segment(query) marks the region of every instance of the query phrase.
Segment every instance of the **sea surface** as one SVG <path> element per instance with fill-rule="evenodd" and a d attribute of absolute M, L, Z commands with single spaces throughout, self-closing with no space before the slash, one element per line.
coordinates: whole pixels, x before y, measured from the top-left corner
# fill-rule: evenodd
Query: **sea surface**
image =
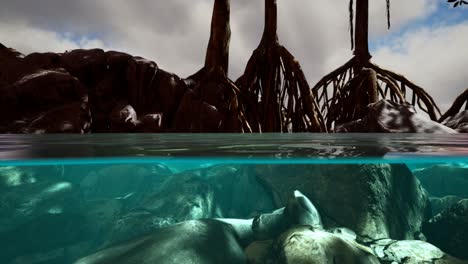
<path fill-rule="evenodd" d="M 304 134 L 99 134 L 91 135 L 0 135 L 0 263 L 72 263 L 77 259 L 114 244 L 154 232 L 161 228 L 192 219 L 217 218 L 249 219 L 260 213 L 272 212 L 282 206 L 282 191 L 287 187 L 313 194 L 315 188 L 325 188 L 317 183 L 311 184 L 311 178 L 326 174 L 337 178 L 331 182 L 337 186 L 355 184 L 343 180 L 343 175 L 359 173 L 364 168 L 383 171 L 382 175 L 390 177 L 395 166 L 403 166 L 409 176 L 416 177 L 431 198 L 455 197 L 468 198 L 468 135 L 418 134 Z"/>

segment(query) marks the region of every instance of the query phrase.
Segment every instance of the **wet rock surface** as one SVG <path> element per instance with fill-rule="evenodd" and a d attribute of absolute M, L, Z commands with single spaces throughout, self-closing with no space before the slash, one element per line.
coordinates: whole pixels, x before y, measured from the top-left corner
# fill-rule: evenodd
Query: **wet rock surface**
<path fill-rule="evenodd" d="M 459 202 L 462 198 L 456 196 L 450 195 L 449 196 L 445 196 L 440 198 L 436 197 L 430 197 L 430 201 L 432 213 L 432 216 L 435 216 L 440 213 L 448 209 L 455 204 Z"/>
<path fill-rule="evenodd" d="M 468 133 L 468 110 L 466 110 L 459 113 L 454 116 L 450 117 L 443 122 L 442 124 L 455 130 L 461 133 Z"/>
<path fill-rule="evenodd" d="M 298 227 L 289 230 L 278 237 L 273 243 L 270 250 L 267 254 L 265 263 L 279 263 L 283 264 L 304 263 L 345 263 L 356 264 L 360 263 L 365 264 L 376 264 L 380 262 L 370 249 L 355 242 L 344 238 L 338 235 L 329 233 L 321 230 L 316 230 L 309 227 Z"/>
<path fill-rule="evenodd" d="M 417 112 L 413 106 L 405 104 L 399 104 L 386 100 L 382 100 L 368 106 L 369 112 L 364 118 L 348 123 L 337 126 L 334 132 L 342 133 L 346 132 L 363 133 L 459 133 L 453 129 L 438 123 Z"/>
<path fill-rule="evenodd" d="M 445 210 L 435 216 L 423 225 L 423 231 L 427 238 L 427 241 L 439 247 L 446 252 L 456 257 L 464 259 L 468 259 L 468 199 L 464 199 L 453 205 L 448 209 Z"/>
<path fill-rule="evenodd" d="M 0 121 L 0 133 L 35 133 L 27 129 L 34 119 L 57 108 L 88 98 L 91 119 L 88 129 L 43 129 L 43 133 L 48 133 L 161 132 L 236 132 L 251 131 L 246 124 L 242 125 L 238 112 L 243 108 L 231 81 L 217 68 L 208 70 L 204 69 L 185 79 L 162 69 L 155 62 L 139 57 L 115 51 L 105 51 L 98 49 L 67 51 L 63 53 L 33 53 L 26 56 L 15 50 L 1 46 L 0 51 L 0 109 L 3 115 Z M 382 100 L 369 106 L 369 113 L 365 118 L 337 126 L 334 132 L 397 132 L 454 133 L 468 131 L 467 110 L 449 118 L 442 124 L 435 122 L 416 112 L 413 107 Z M 132 119 L 124 118 L 115 124 L 115 116 L 125 108 L 130 109 Z M 50 117 L 42 126 L 47 127 L 60 127 Z M 156 124 L 147 115 L 159 114 Z"/>
<path fill-rule="evenodd" d="M 4 47 L 0 49 L 0 109 L 3 114 L 0 120 L 0 133 L 77 133 L 100 132 L 163 132 L 173 130 L 173 119 L 187 87 L 186 83 L 174 74 L 161 70 L 155 62 L 123 53 L 112 51 L 105 52 L 99 49 L 85 50 L 75 50 L 63 53 L 33 53 L 25 56 L 15 50 Z M 86 102 L 86 113 L 82 116 L 78 108 L 73 108 L 70 104 Z M 42 123 L 37 124 L 38 117 Z M 193 117 L 193 113 L 188 114 Z"/>
<path fill-rule="evenodd" d="M 446 254 L 436 247 L 426 242 L 418 240 L 407 240 L 399 241 L 387 239 L 377 241 L 370 246 L 380 261 L 380 263 L 401 263 L 410 264 L 429 263 L 448 264 L 450 263 L 455 264 L 459 263 L 461 264 L 466 262 Z"/>
<path fill-rule="evenodd" d="M 418 238 L 422 223 L 430 216 L 429 199 L 419 182 L 405 165 L 391 164 L 371 164 L 369 165 L 316 165 L 312 166 L 300 165 L 283 165 L 257 166 L 252 173 L 258 177 L 263 183 L 271 189 L 278 205 L 287 201 L 287 194 L 296 189 L 300 189 L 317 207 L 326 228 L 333 227 L 347 227 L 353 230 L 360 236 L 371 240 L 380 238 L 409 239 Z"/>

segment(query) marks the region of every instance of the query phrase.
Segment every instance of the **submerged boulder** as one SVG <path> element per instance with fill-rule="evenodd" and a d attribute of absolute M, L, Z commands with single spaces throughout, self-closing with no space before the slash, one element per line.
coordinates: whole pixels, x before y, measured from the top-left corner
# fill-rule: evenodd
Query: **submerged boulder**
<path fill-rule="evenodd" d="M 456 257 L 468 260 L 468 199 L 464 199 L 432 218 L 423 225 L 423 231 L 427 238 L 427 241 L 439 247 L 446 252 Z"/>
<path fill-rule="evenodd" d="M 375 133 L 458 133 L 458 132 L 448 127 L 431 120 L 427 117 L 417 112 L 414 107 L 408 104 L 399 104 L 386 100 L 381 100 L 381 101 L 368 105 L 369 110 L 368 114 L 362 119 L 337 126 L 335 131 L 340 133 L 344 132 Z"/>
<path fill-rule="evenodd" d="M 49 259 L 58 258 L 57 249 L 63 255 L 64 249 L 84 241 L 89 235 L 85 219 L 85 214 L 81 207 L 78 188 L 72 183 L 61 180 L 60 169 L 52 165 L 52 167 L 0 167 L 0 235 L 1 239 L 0 262 L 4 263 L 42 263 L 36 260 L 42 259 L 46 263 L 52 263 Z M 27 262 L 19 262 L 23 259 Z"/>
<path fill-rule="evenodd" d="M 360 236 L 371 240 L 380 238 L 407 239 L 419 238 L 422 222 L 430 217 L 429 200 L 419 182 L 405 165 L 391 164 L 340 165 L 334 164 L 322 165 L 257 165 L 253 167 L 252 174 L 256 175 L 263 184 L 273 192 L 277 204 L 283 204 L 287 199 L 287 194 L 296 189 L 301 189 L 306 196 L 313 202 L 321 216 L 325 227 L 347 227 L 353 230 Z"/>
<path fill-rule="evenodd" d="M 449 196 L 445 196 L 440 198 L 438 197 L 431 197 L 430 200 L 431 208 L 432 212 L 432 216 L 434 216 L 448 209 L 461 200 L 463 199 L 461 198 L 456 196 L 450 195 Z"/>
<path fill-rule="evenodd" d="M 235 264 L 247 264 L 247 259 L 242 249 L 237 240 L 238 239 L 231 225 L 219 221 L 206 219 L 208 220 L 194 220 L 181 223 L 168 227 L 160 229 L 152 234 L 147 236 L 138 238 L 103 250 L 79 260 L 74 264 L 91 264 L 120 263 L 124 264 L 137 263 L 148 263 L 171 264 L 189 263 L 198 264 L 218 263 Z"/>
<path fill-rule="evenodd" d="M 457 259 L 443 252 L 438 248 L 426 242 L 418 240 L 407 240 L 399 241 L 388 239 L 376 241 L 370 246 L 373 250 L 381 263 L 410 264 L 430 263 L 439 264 L 466 264 L 467 262 Z"/>
<path fill-rule="evenodd" d="M 338 235 L 319 230 L 307 226 L 303 226 L 290 229 L 279 236 L 272 244 L 265 256 L 256 259 L 251 257 L 249 259 L 254 259 L 254 263 L 272 263 L 285 264 L 308 263 L 338 263 L 361 264 L 375 264 L 380 263 L 373 253 L 371 249 L 352 241 Z M 252 249 L 246 251 L 251 252 Z"/>
<path fill-rule="evenodd" d="M 132 200 L 134 205 L 136 203 L 141 203 L 144 198 L 160 189 L 162 183 L 172 175 L 172 171 L 163 165 L 159 164 L 150 164 L 148 165 L 122 165 L 100 166 L 88 172 L 81 180 L 79 184 L 84 200 L 89 201 L 111 199 L 119 199 Z"/>
<path fill-rule="evenodd" d="M 178 222 L 195 219 L 219 217 L 238 218 L 252 217 L 260 212 L 265 212 L 272 211 L 274 207 L 270 193 L 257 181 L 255 176 L 249 175 L 240 165 L 217 165 L 211 167 L 185 171 L 174 175 L 166 180 L 161 187 L 159 191 L 146 198 L 145 202 L 140 205 L 139 209 L 143 209 L 161 217 L 170 218 Z"/>

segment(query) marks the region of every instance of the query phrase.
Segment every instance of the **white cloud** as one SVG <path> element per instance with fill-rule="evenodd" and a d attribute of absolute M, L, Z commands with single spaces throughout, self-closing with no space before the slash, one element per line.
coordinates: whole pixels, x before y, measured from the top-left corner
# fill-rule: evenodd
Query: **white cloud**
<path fill-rule="evenodd" d="M 70 33 L 60 34 L 56 32 L 44 29 L 33 27 L 25 23 L 17 23 L 13 24 L 3 23 L 0 27 L 0 35 L 4 45 L 14 48 L 22 53 L 27 54 L 34 52 L 63 52 L 67 50 L 82 48 L 88 49 L 96 47 L 105 48 L 106 47 L 103 41 L 98 39 L 93 39 L 82 36 L 76 38 L 74 34 Z"/>
<path fill-rule="evenodd" d="M 464 89 L 468 88 L 468 78 L 466 72 L 468 65 L 468 52 L 466 52 L 466 45 L 468 42 L 468 22 L 455 25 L 445 25 L 434 27 L 424 27 L 413 30 L 377 49 L 374 53 L 374 61 L 382 66 L 386 68 L 402 74 L 422 87 L 431 95 L 442 110 L 447 110 L 457 95 L 461 94 Z"/>
<path fill-rule="evenodd" d="M 398 32 L 401 28 L 403 26 L 416 20 L 424 18 L 430 15 L 436 11 L 438 2 L 433 0 L 399 0 L 401 1 L 390 0 L 391 10 L 391 27 L 390 32 Z M 371 19 L 369 22 L 370 28 L 370 38 L 376 38 L 388 34 L 387 25 L 386 0 L 369 0 L 369 11 Z"/>

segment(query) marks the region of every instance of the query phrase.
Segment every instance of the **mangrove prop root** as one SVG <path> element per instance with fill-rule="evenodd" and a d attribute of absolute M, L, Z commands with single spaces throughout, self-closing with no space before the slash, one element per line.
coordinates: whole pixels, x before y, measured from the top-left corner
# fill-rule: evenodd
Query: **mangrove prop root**
<path fill-rule="evenodd" d="M 440 124 L 441 123 L 447 119 L 449 117 L 454 116 L 458 113 L 462 111 L 461 110 L 464 104 L 465 104 L 465 109 L 463 110 L 468 110 L 468 87 L 465 91 L 456 98 L 453 104 L 442 116 L 439 120 Z"/>
<path fill-rule="evenodd" d="M 230 28 L 230 0 L 215 0 L 214 3 L 210 37 L 206 54 L 205 65 L 201 70 L 185 80 L 189 84 L 177 111 L 172 127 L 176 131 L 199 132 L 250 132 L 252 131 L 245 115 L 243 106 L 239 103 L 240 91 L 232 81 L 228 79 L 227 75 L 228 71 L 229 46 L 231 33 Z"/>
<path fill-rule="evenodd" d="M 355 56 L 343 65 L 324 77 L 311 89 L 314 96 L 318 101 L 321 113 L 325 119 L 327 129 L 331 129 L 336 125 L 356 120 L 364 117 L 367 113 L 367 105 L 380 99 L 386 99 L 398 103 L 409 103 L 427 114 L 432 120 L 436 121 L 437 117 L 441 115 L 440 111 L 432 97 L 425 92 L 424 89 L 411 82 L 403 76 L 388 70 L 383 69 L 369 61 L 364 64 Z"/>
<path fill-rule="evenodd" d="M 265 30 L 259 46 L 253 53 L 246 67 L 244 74 L 235 82 L 240 88 L 243 95 L 247 121 L 251 124 L 253 132 L 326 132 L 325 122 L 319 111 L 318 105 L 313 96 L 304 74 L 298 62 L 288 50 L 279 44 L 277 36 L 277 11 L 276 0 L 265 0 Z"/>

